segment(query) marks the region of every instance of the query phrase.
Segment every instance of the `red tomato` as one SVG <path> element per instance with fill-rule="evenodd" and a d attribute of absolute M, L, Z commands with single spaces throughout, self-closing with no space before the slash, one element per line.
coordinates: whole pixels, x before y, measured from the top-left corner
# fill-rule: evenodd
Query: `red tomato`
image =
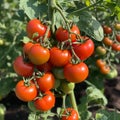
<path fill-rule="evenodd" d="M 120 44 L 117 43 L 113 43 L 112 48 L 112 49 L 116 51 L 120 51 Z"/>
<path fill-rule="evenodd" d="M 119 43 L 120 41 L 120 34 L 116 34 L 116 39 Z"/>
<path fill-rule="evenodd" d="M 88 77 L 89 71 L 88 67 L 85 63 L 81 62 L 82 63 L 76 64 L 68 63 L 64 68 L 64 75 L 67 81 L 77 83 L 79 83 L 83 81 Z"/>
<path fill-rule="evenodd" d="M 103 65 L 100 69 L 100 71 L 101 73 L 106 75 L 107 74 L 110 72 L 110 67 L 106 65 L 104 67 Z"/>
<path fill-rule="evenodd" d="M 100 68 L 106 65 L 106 62 L 105 61 L 101 59 L 97 59 L 96 61 L 96 65 Z"/>
<path fill-rule="evenodd" d="M 62 115 L 62 116 L 61 120 L 79 120 L 78 114 L 77 111 L 72 108 L 66 108 Z"/>
<path fill-rule="evenodd" d="M 14 60 L 13 65 L 14 71 L 19 75 L 24 77 L 28 77 L 32 76 L 33 72 L 34 72 L 34 68 L 33 64 L 29 63 L 25 63 L 22 56 L 19 56 Z"/>
<path fill-rule="evenodd" d="M 34 44 L 30 49 L 28 55 L 28 56 L 32 63 L 36 65 L 40 65 L 45 63 L 49 60 L 50 56 L 50 54 L 49 49 L 43 47 L 38 44 Z"/>
<path fill-rule="evenodd" d="M 112 46 L 113 42 L 109 37 L 104 37 L 103 42 L 104 44 L 108 46 Z"/>
<path fill-rule="evenodd" d="M 24 44 L 23 48 L 23 52 L 27 55 L 28 55 L 30 49 L 33 45 L 33 43 L 29 42 L 25 44 Z"/>
<path fill-rule="evenodd" d="M 47 28 L 47 26 L 43 25 L 40 20 L 36 19 L 33 19 L 29 21 L 26 27 L 26 29 L 28 37 L 32 39 L 32 37 L 34 41 L 35 40 L 39 38 L 44 36 L 46 32 Z M 34 36 L 35 33 L 39 34 L 36 36 Z M 48 36 L 49 38 L 50 36 L 50 30 Z"/>
<path fill-rule="evenodd" d="M 57 40 L 61 42 L 64 41 L 65 41 L 69 39 L 69 35 L 68 30 L 64 29 L 63 27 L 59 27 L 56 32 L 55 36 Z M 74 35 L 76 34 L 80 34 L 80 32 L 79 28 L 75 25 L 73 25 L 71 29 L 71 32 L 75 33 L 75 34 L 70 34 L 70 38 L 72 42 L 76 41 L 77 37 L 78 36 Z"/>
<path fill-rule="evenodd" d="M 70 52 L 67 50 L 62 50 L 56 47 L 52 47 L 54 48 L 51 48 L 50 53 L 50 62 L 53 66 L 60 67 L 61 67 L 67 64 L 69 61 L 71 57 Z"/>
<path fill-rule="evenodd" d="M 21 100 L 26 102 L 31 101 L 35 99 L 36 96 L 37 98 L 37 89 L 35 84 L 31 81 L 29 86 L 25 85 L 24 81 L 22 80 L 18 82 L 15 88 L 15 93 L 17 97 Z"/>
<path fill-rule="evenodd" d="M 37 84 L 38 84 L 40 90 L 44 92 L 49 90 L 53 88 L 54 88 L 55 80 L 55 79 L 52 73 L 48 72 L 50 73 L 45 73 L 42 77 L 35 79 L 37 80 Z"/>
<path fill-rule="evenodd" d="M 47 111 L 53 108 L 55 104 L 55 98 L 54 94 L 50 91 L 48 91 L 44 93 L 42 97 L 39 98 L 34 101 L 34 104 L 36 108 L 37 109 L 41 111 Z"/>
<path fill-rule="evenodd" d="M 76 54 L 80 59 L 81 60 L 85 60 L 91 56 L 93 54 L 94 50 L 94 43 L 90 38 L 86 37 L 82 38 L 84 39 L 88 39 L 86 40 L 82 43 L 78 43 L 80 42 L 74 44 L 73 42 L 73 46 L 72 44 L 74 50 Z"/>
<path fill-rule="evenodd" d="M 104 33 L 107 34 L 111 34 L 112 32 L 112 28 L 108 26 L 104 25 L 103 28 Z"/>

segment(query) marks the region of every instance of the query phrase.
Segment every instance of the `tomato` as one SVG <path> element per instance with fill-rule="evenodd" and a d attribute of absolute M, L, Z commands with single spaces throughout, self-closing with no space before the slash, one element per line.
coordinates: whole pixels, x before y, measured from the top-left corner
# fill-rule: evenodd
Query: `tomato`
<path fill-rule="evenodd" d="M 106 75 L 107 74 L 110 72 L 110 67 L 106 65 L 104 67 L 103 65 L 100 69 L 100 71 L 101 73 Z"/>
<path fill-rule="evenodd" d="M 83 81 L 88 77 L 89 71 L 88 67 L 85 63 L 81 62 L 77 64 L 68 63 L 64 68 L 64 75 L 67 81 L 77 83 L 79 83 Z"/>
<path fill-rule="evenodd" d="M 57 79 L 65 79 L 63 69 L 63 67 L 54 67 L 52 70 L 52 71 L 54 75 Z"/>
<path fill-rule="evenodd" d="M 36 65 L 40 65 L 45 63 L 49 60 L 50 56 L 50 54 L 49 49 L 45 48 L 38 44 L 34 44 L 30 49 L 28 55 L 28 56 L 32 63 Z"/>
<path fill-rule="evenodd" d="M 56 78 L 55 79 L 55 83 L 54 88 L 58 88 L 60 86 L 61 82 L 61 80 Z"/>
<path fill-rule="evenodd" d="M 120 34 L 116 34 L 116 39 L 119 43 L 120 41 Z"/>
<path fill-rule="evenodd" d="M 36 78 L 37 82 L 38 85 L 40 90 L 44 92 L 49 90 L 53 88 L 55 83 L 55 79 L 52 73 L 48 72 L 50 73 L 45 73 L 42 77 L 38 78 Z"/>
<path fill-rule="evenodd" d="M 114 69 L 111 69 L 109 73 L 107 74 L 106 75 L 107 78 L 110 79 L 116 78 L 118 76 L 118 72 L 116 68 L 112 68 Z"/>
<path fill-rule="evenodd" d="M 45 72 L 50 72 L 52 70 L 52 66 L 49 61 L 41 65 L 36 66 L 36 68 L 42 72 L 47 73 Z"/>
<path fill-rule="evenodd" d="M 69 39 L 69 34 L 68 30 L 64 29 L 63 27 L 59 27 L 56 32 L 55 35 L 56 39 L 61 42 L 64 41 L 68 40 Z M 76 34 L 80 34 L 80 32 L 79 28 L 75 25 L 73 25 L 71 29 L 71 32 L 72 32 L 74 32 L 72 33 L 70 34 L 70 38 L 72 42 L 76 41 L 77 40 L 77 36 L 75 35 Z M 74 34 L 72 34 L 74 33 L 76 33 Z"/>
<path fill-rule="evenodd" d="M 61 120 L 79 120 L 78 114 L 77 111 L 72 108 L 66 108 L 63 113 L 62 116 Z"/>
<path fill-rule="evenodd" d="M 29 109 L 33 112 L 38 112 L 40 111 L 36 109 L 34 105 L 34 102 L 33 101 L 29 101 L 28 104 L 27 104 Z"/>
<path fill-rule="evenodd" d="M 24 44 L 23 48 L 23 52 L 27 55 L 28 55 L 30 49 L 33 45 L 33 43 L 29 42 L 25 44 Z"/>
<path fill-rule="evenodd" d="M 38 40 L 37 39 L 44 36 L 46 32 L 47 28 L 47 26 L 43 25 L 40 20 L 36 19 L 33 19 L 29 21 L 26 27 L 26 30 L 28 37 L 34 40 Z M 51 34 L 49 30 L 48 37 L 50 37 L 50 33 Z M 37 35 L 34 34 L 37 33 Z"/>
<path fill-rule="evenodd" d="M 120 31 L 120 23 L 116 23 L 115 26 L 114 26 L 117 31 Z"/>
<path fill-rule="evenodd" d="M 96 51 L 97 55 L 101 56 L 105 55 L 107 51 L 106 50 L 105 48 L 101 46 L 97 46 L 96 49 Z"/>
<path fill-rule="evenodd" d="M 28 77 L 32 76 L 33 72 L 34 72 L 34 68 L 33 64 L 24 62 L 23 57 L 21 56 L 19 56 L 14 60 L 13 65 L 14 71 L 19 75 L 24 77 Z"/>
<path fill-rule="evenodd" d="M 60 87 L 62 91 L 66 94 L 68 94 L 72 92 L 72 89 L 73 91 L 75 87 L 75 83 L 70 82 L 66 81 L 62 81 L 61 86 Z"/>
<path fill-rule="evenodd" d="M 50 49 L 50 60 L 49 60 L 52 65 L 57 67 L 61 67 L 67 64 L 69 61 L 71 57 L 70 52 L 67 50 L 62 50 L 56 47 L 54 47 Z"/>
<path fill-rule="evenodd" d="M 15 91 L 16 96 L 21 100 L 26 102 L 31 101 L 35 99 L 37 95 L 37 89 L 35 84 L 34 84 L 31 80 L 30 85 L 26 85 L 22 79 L 21 81 L 20 81 L 16 84 Z"/>
<path fill-rule="evenodd" d="M 80 59 L 81 60 L 85 60 L 91 56 L 93 54 L 94 50 L 94 42 L 89 38 L 84 36 L 84 38 L 83 36 L 84 42 L 82 43 L 76 42 L 74 43 L 73 41 L 73 46 L 72 44 L 75 54 L 76 52 L 76 54 Z"/>
<path fill-rule="evenodd" d="M 116 51 L 120 51 L 120 44 L 117 43 L 113 43 L 112 48 L 112 49 Z"/>
<path fill-rule="evenodd" d="M 55 104 L 55 98 L 54 94 L 50 91 L 48 91 L 44 93 L 42 97 L 39 98 L 34 101 L 34 104 L 36 108 L 37 109 L 41 111 L 47 111 L 53 108 Z"/>
<path fill-rule="evenodd" d="M 103 28 L 104 33 L 107 34 L 112 34 L 112 28 L 108 26 L 104 25 Z"/>
<path fill-rule="evenodd" d="M 105 61 L 101 59 L 97 59 L 96 61 L 96 65 L 100 68 L 106 65 L 106 62 Z"/>
<path fill-rule="evenodd" d="M 104 44 L 108 46 L 112 46 L 113 42 L 109 37 L 104 37 L 103 42 Z"/>

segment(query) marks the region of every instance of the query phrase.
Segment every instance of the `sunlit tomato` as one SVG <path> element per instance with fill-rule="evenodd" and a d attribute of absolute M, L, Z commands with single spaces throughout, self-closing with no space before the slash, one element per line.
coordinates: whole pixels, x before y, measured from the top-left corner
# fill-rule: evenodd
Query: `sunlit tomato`
<path fill-rule="evenodd" d="M 103 74 L 108 74 L 110 71 L 110 67 L 106 65 L 101 67 L 100 68 L 100 72 Z"/>
<path fill-rule="evenodd" d="M 72 44 L 75 54 L 76 52 L 76 54 L 80 59 L 81 60 L 85 60 L 91 56 L 93 54 L 94 50 L 94 43 L 91 39 L 87 37 L 85 37 L 81 38 L 84 39 L 83 43 L 77 42 L 74 43 L 73 41 L 73 46 Z"/>
<path fill-rule="evenodd" d="M 46 32 L 47 28 L 47 26 L 43 25 L 40 20 L 36 19 L 33 19 L 29 21 L 26 27 L 26 30 L 28 37 L 34 40 L 38 39 L 39 38 L 44 36 Z M 49 30 L 48 37 L 50 36 L 50 32 Z M 37 35 L 35 35 L 36 32 Z"/>
<path fill-rule="evenodd" d="M 120 34 L 116 34 L 116 39 L 119 43 L 120 41 Z"/>
<path fill-rule="evenodd" d="M 96 54 L 100 56 L 101 56 L 105 55 L 107 51 L 106 50 L 105 48 L 101 46 L 97 46 L 96 49 Z"/>
<path fill-rule="evenodd" d="M 104 25 L 103 28 L 104 33 L 107 34 L 111 34 L 112 32 L 112 28 L 108 26 Z"/>
<path fill-rule="evenodd" d="M 23 51 L 27 56 L 28 54 L 30 49 L 33 45 L 33 43 L 29 42 L 27 43 L 25 43 L 23 47 Z"/>
<path fill-rule="evenodd" d="M 88 66 L 84 63 L 83 62 L 76 64 L 68 63 L 64 68 L 64 75 L 67 81 L 77 83 L 79 83 L 83 81 L 88 77 L 89 71 Z"/>
<path fill-rule="evenodd" d="M 63 27 L 59 27 L 56 32 L 55 35 L 56 39 L 61 42 L 64 41 L 68 40 L 69 38 L 69 34 L 68 30 L 64 29 Z M 70 34 L 70 38 L 72 42 L 76 41 L 77 37 L 78 36 L 74 35 L 76 34 L 80 34 L 80 32 L 79 28 L 75 25 L 74 24 L 71 28 L 71 30 L 72 34 Z M 76 33 L 74 34 L 72 33 Z"/>
<path fill-rule="evenodd" d="M 105 61 L 101 59 L 97 59 L 96 61 L 96 65 L 100 68 L 106 65 L 106 62 Z"/>
<path fill-rule="evenodd" d="M 117 31 L 120 31 L 120 23 L 116 23 L 115 26 L 114 26 Z"/>
<path fill-rule="evenodd" d="M 23 57 L 21 56 L 19 56 L 14 60 L 13 65 L 14 71 L 19 75 L 24 77 L 28 77 L 32 76 L 33 72 L 34 72 L 34 68 L 33 64 L 24 62 Z"/>
<path fill-rule="evenodd" d="M 67 94 L 71 93 L 74 89 L 75 87 L 75 83 L 66 81 L 63 80 L 60 87 L 63 92 L 63 93 Z"/>
<path fill-rule="evenodd" d="M 44 92 L 49 90 L 53 88 L 55 84 L 55 79 L 52 73 L 48 72 L 50 73 L 45 73 L 44 75 L 39 78 L 36 78 L 37 82 L 38 85 L 40 90 Z"/>
<path fill-rule="evenodd" d="M 118 72 L 116 68 L 112 68 L 114 69 L 111 69 L 109 73 L 107 74 L 106 75 L 107 78 L 110 79 L 116 78 L 118 76 Z"/>
<path fill-rule="evenodd" d="M 34 100 L 37 95 L 37 89 L 35 84 L 34 84 L 31 80 L 30 85 L 28 85 L 30 84 L 26 85 L 23 80 L 22 80 L 18 82 L 15 88 L 15 93 L 17 97 L 21 100 L 26 102 Z"/>
<path fill-rule="evenodd" d="M 45 72 L 50 72 L 52 70 L 52 66 L 49 61 L 41 65 L 36 66 L 36 68 L 42 72 L 47 73 Z"/>
<path fill-rule="evenodd" d="M 108 46 L 112 46 L 113 42 L 109 37 L 104 37 L 103 42 L 104 44 Z"/>
<path fill-rule="evenodd" d="M 113 43 L 112 48 L 112 49 L 116 51 L 120 51 L 120 44 L 117 43 Z"/>
<path fill-rule="evenodd" d="M 52 69 L 53 75 L 54 73 L 55 78 L 60 79 L 65 79 L 63 69 L 63 67 L 55 67 Z"/>
<path fill-rule="evenodd" d="M 61 67 L 67 64 L 69 61 L 71 57 L 70 52 L 67 50 L 62 50 L 56 47 L 54 47 L 50 49 L 50 60 L 49 60 L 52 65 L 57 67 Z"/>
<path fill-rule="evenodd" d="M 34 44 L 30 49 L 28 55 L 28 56 L 32 63 L 36 65 L 40 65 L 45 63 L 49 60 L 50 56 L 50 54 L 49 49 L 45 48 L 38 44 Z"/>
<path fill-rule="evenodd" d="M 77 111 L 72 108 L 66 108 L 63 113 L 62 116 L 61 120 L 79 120 L 78 114 Z"/>
<path fill-rule="evenodd" d="M 47 111 L 53 108 L 55 104 L 55 98 L 54 94 L 50 91 L 48 91 L 44 93 L 42 97 L 39 98 L 34 101 L 34 104 L 36 108 L 37 109 L 41 111 Z"/>

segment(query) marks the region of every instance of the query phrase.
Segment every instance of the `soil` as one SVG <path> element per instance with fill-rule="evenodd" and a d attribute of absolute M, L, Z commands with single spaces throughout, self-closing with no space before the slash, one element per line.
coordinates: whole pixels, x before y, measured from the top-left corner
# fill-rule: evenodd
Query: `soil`
<path fill-rule="evenodd" d="M 8 96 L 1 101 L 0 102 L 1 103 L 2 103 L 6 106 L 7 110 L 5 116 L 5 120 L 21 120 L 21 116 L 22 116 L 22 120 L 27 120 L 29 113 L 30 112 L 27 106 L 27 103 L 23 102 L 16 98 L 15 93 L 13 92 L 11 92 Z M 108 108 L 120 110 L 120 66 L 117 67 L 118 71 L 118 77 L 117 77 L 114 79 L 109 80 L 105 80 L 105 96 L 107 97 L 108 101 L 107 109 Z M 78 92 L 74 94 L 77 94 L 77 96 L 81 96 L 84 95 L 84 91 L 86 88 L 86 87 L 85 83 L 80 83 L 82 84 L 78 87 L 80 88 L 82 92 L 81 91 L 78 95 Z M 61 102 L 59 98 L 57 101 L 59 103 Z M 78 89 L 77 87 L 74 89 Z"/>

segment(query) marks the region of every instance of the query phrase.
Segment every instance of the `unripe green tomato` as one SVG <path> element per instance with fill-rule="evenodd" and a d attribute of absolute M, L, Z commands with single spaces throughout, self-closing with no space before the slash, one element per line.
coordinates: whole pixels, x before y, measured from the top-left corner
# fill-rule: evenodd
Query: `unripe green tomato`
<path fill-rule="evenodd" d="M 96 53 L 100 56 L 101 56 L 105 55 L 107 51 L 106 50 L 104 47 L 100 46 L 99 45 L 96 49 Z"/>
<path fill-rule="evenodd" d="M 108 79 L 112 79 L 117 77 L 118 76 L 118 72 L 116 68 L 112 69 L 111 70 L 106 76 Z"/>
<path fill-rule="evenodd" d="M 34 105 L 34 103 L 35 102 L 32 101 L 28 102 L 28 108 L 33 112 L 38 112 L 40 111 L 36 109 Z"/>
<path fill-rule="evenodd" d="M 72 92 L 72 89 L 73 91 L 75 87 L 75 83 L 64 81 L 60 84 L 62 85 L 60 86 L 62 91 L 66 94 L 68 94 Z"/>
<path fill-rule="evenodd" d="M 115 30 L 120 31 L 120 23 L 116 23 L 114 27 L 115 27 Z"/>
<path fill-rule="evenodd" d="M 61 67 L 55 67 L 52 69 L 53 75 L 54 73 L 55 78 L 60 79 L 65 79 L 63 71 L 63 68 Z"/>

